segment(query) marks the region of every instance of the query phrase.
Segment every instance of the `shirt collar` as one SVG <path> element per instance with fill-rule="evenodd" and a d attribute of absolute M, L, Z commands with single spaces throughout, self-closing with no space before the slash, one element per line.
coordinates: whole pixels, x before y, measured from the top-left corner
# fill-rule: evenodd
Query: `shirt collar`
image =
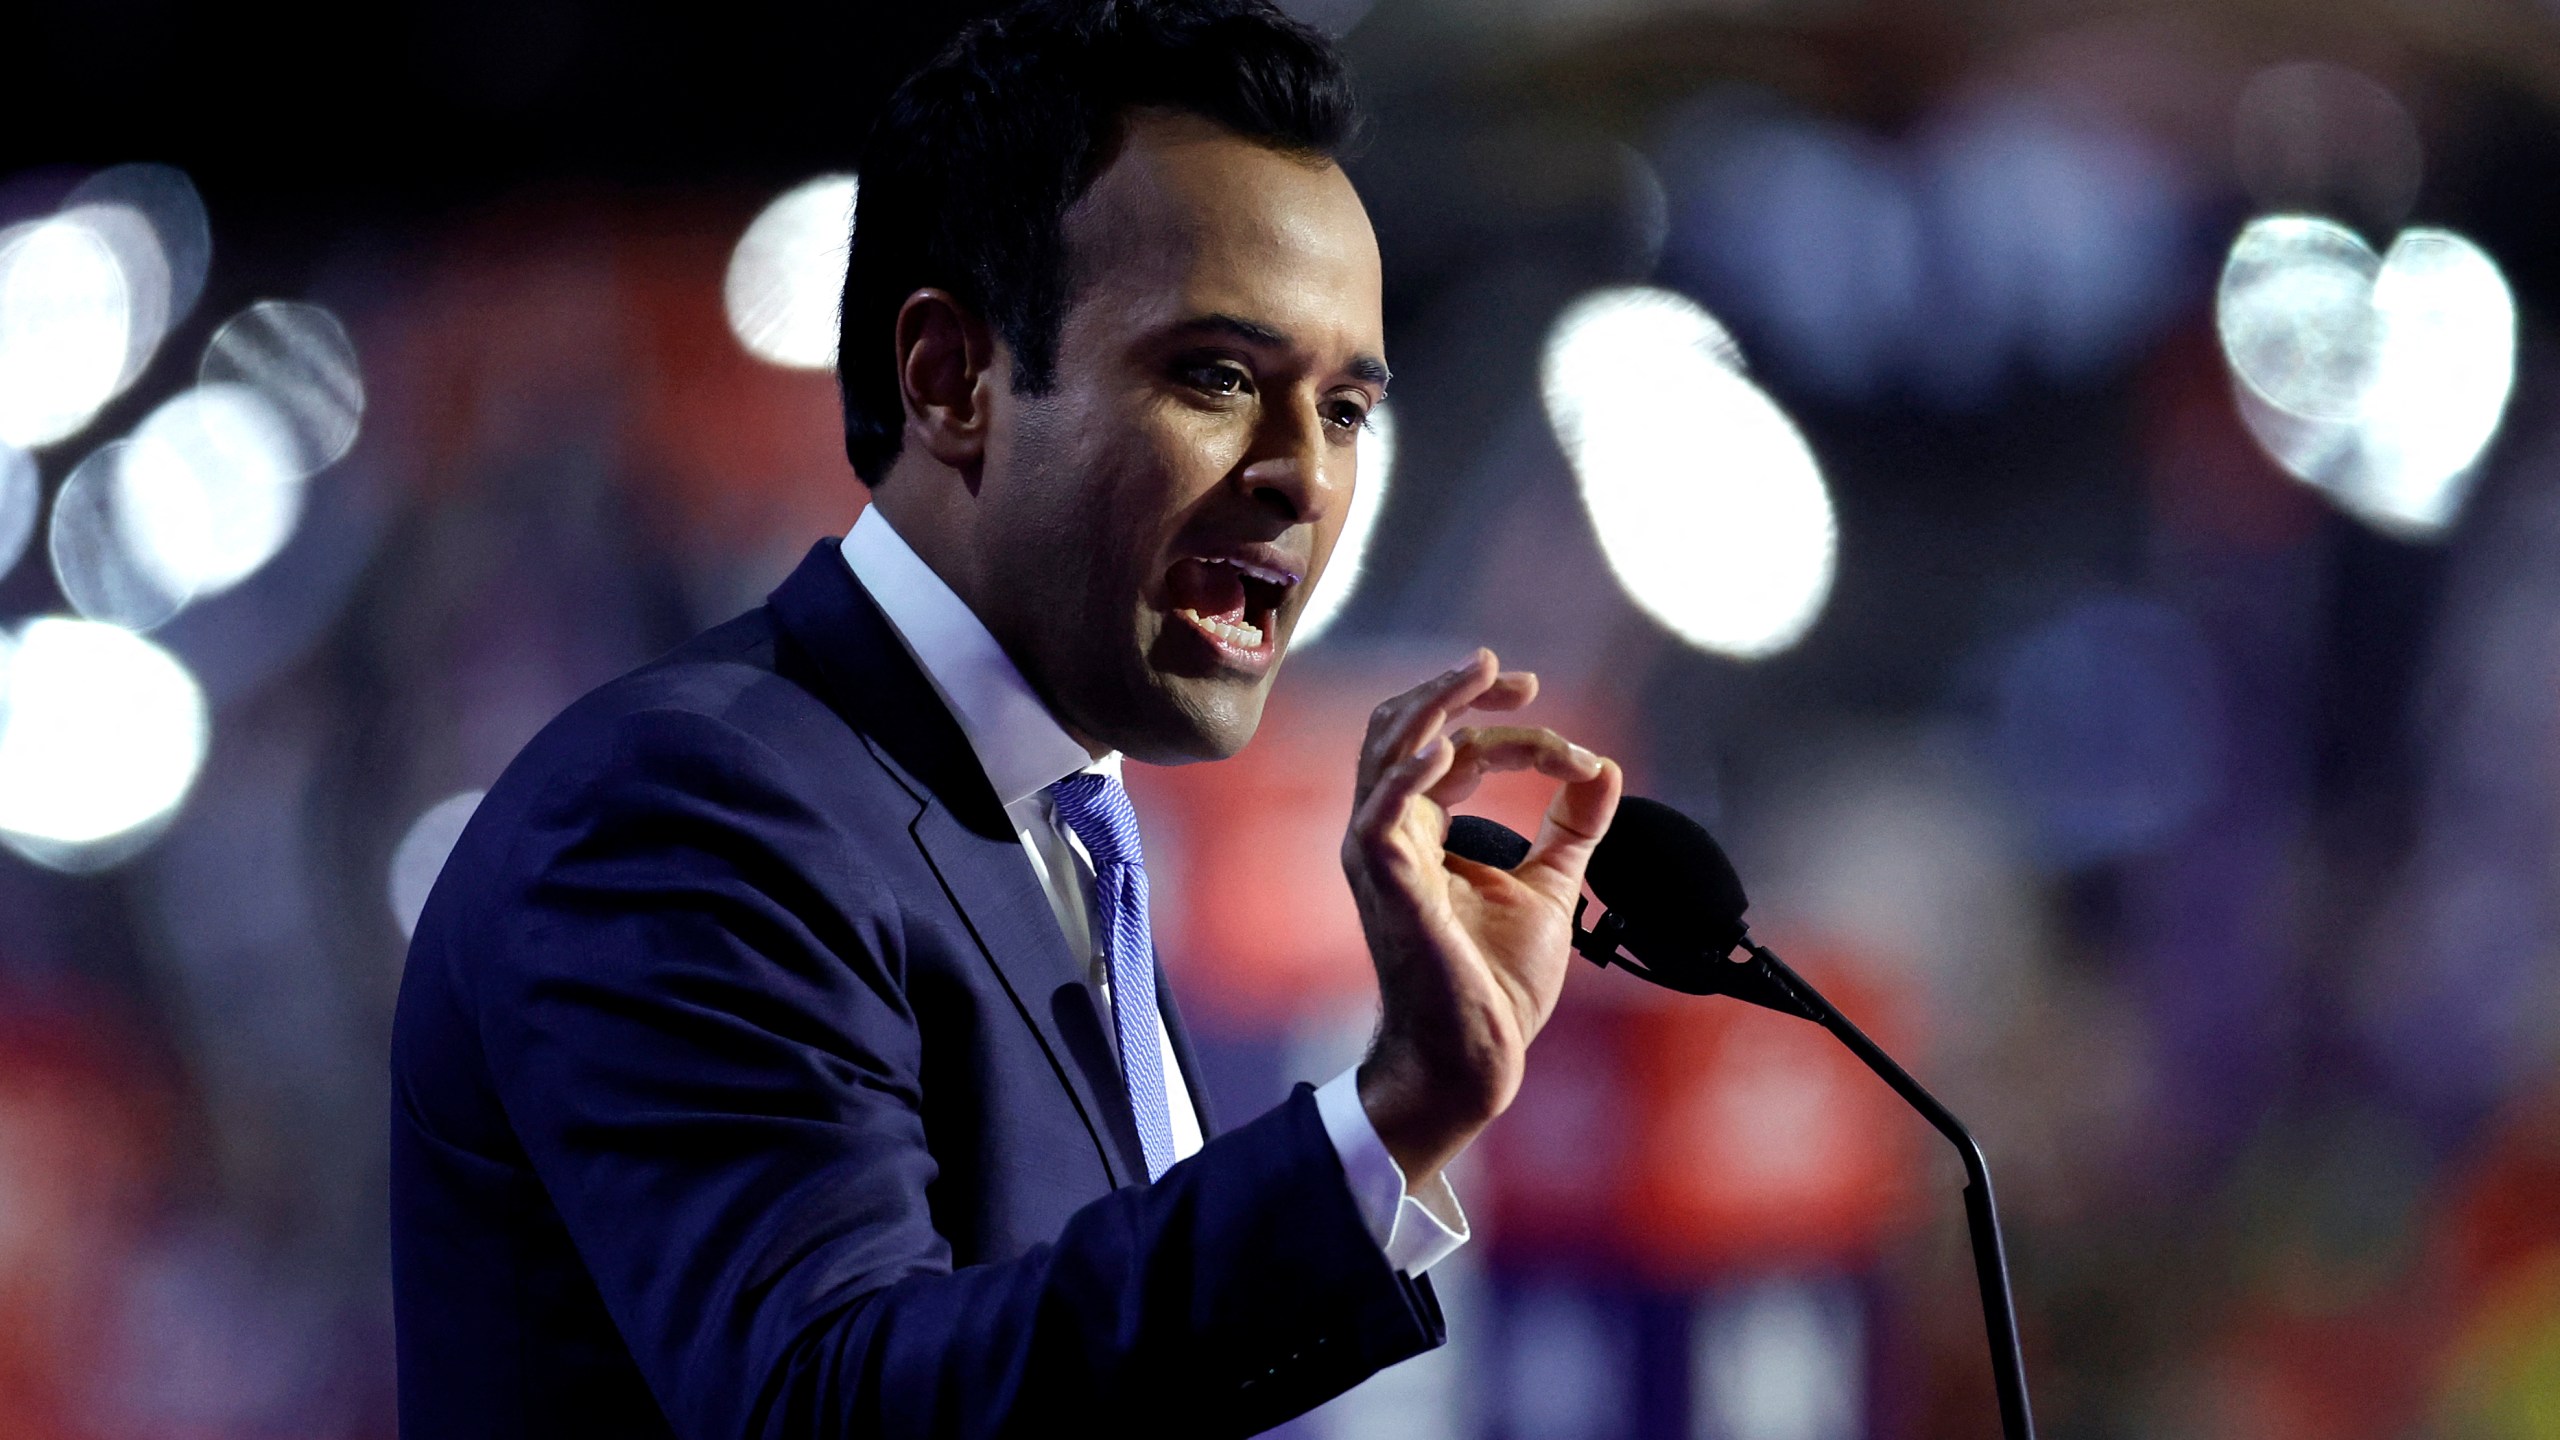
<path fill-rule="evenodd" d="M 1061 726 L 979 618 L 909 546 L 875 506 L 866 506 L 840 545 L 845 560 L 961 728 L 1000 802 L 1010 808 L 1068 775 L 1087 770 L 1118 778 L 1122 756 L 1114 750 L 1097 760 Z"/>

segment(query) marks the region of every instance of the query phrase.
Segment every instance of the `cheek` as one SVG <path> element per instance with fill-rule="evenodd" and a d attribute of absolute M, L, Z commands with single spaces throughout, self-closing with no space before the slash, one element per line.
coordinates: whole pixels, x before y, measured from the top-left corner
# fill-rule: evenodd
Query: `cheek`
<path fill-rule="evenodd" d="M 1247 449 L 1242 426 L 1230 419 L 1169 404 L 1155 409 L 1125 432 L 1112 457 L 1108 505 L 1115 515 L 1113 548 L 1144 550 L 1157 557 L 1190 523 L 1203 504 L 1211 502 Z"/>
<path fill-rule="evenodd" d="M 1186 407 L 1168 405 L 1148 428 L 1155 491 L 1160 508 L 1178 524 L 1225 487 L 1229 477 L 1246 461 L 1252 442 L 1251 422 L 1242 416 L 1206 413 Z"/>
<path fill-rule="evenodd" d="M 1241 462 L 1253 439 L 1254 422 L 1249 409 L 1239 406 L 1230 410 L 1209 410 L 1167 399 L 1150 408 L 1144 427 L 1170 468 L 1222 475 Z"/>

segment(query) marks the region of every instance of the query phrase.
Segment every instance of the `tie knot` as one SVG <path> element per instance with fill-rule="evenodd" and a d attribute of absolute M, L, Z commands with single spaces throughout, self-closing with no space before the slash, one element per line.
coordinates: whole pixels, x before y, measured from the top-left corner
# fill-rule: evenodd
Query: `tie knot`
<path fill-rule="evenodd" d="M 1049 787 L 1061 819 L 1084 846 L 1097 868 L 1118 864 L 1143 865 L 1143 856 L 1137 818 L 1124 787 L 1114 776 L 1081 771 Z"/>

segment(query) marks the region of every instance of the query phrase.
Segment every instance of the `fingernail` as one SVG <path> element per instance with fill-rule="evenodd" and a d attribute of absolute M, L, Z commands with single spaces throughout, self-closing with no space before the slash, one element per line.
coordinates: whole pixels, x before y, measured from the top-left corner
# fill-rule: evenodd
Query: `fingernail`
<path fill-rule="evenodd" d="M 1588 767 L 1596 767 L 1599 763 L 1599 757 L 1592 751 L 1577 743 L 1569 743 L 1569 753 L 1578 764 Z"/>

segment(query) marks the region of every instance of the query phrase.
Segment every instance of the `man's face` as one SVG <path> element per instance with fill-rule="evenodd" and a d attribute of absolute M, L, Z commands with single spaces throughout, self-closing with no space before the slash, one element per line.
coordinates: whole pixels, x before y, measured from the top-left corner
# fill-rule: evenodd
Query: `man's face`
<path fill-rule="evenodd" d="M 974 528 L 981 616 L 1077 737 L 1157 764 L 1227 756 L 1251 739 L 1286 640 L 1341 530 L 1354 484 L 1355 439 L 1385 389 L 1378 250 L 1363 207 L 1339 167 L 1282 155 L 1194 117 L 1142 113 L 1130 120 L 1125 146 L 1065 219 L 1073 284 L 1051 392 L 1031 397 L 1000 386 L 990 418 Z"/>

